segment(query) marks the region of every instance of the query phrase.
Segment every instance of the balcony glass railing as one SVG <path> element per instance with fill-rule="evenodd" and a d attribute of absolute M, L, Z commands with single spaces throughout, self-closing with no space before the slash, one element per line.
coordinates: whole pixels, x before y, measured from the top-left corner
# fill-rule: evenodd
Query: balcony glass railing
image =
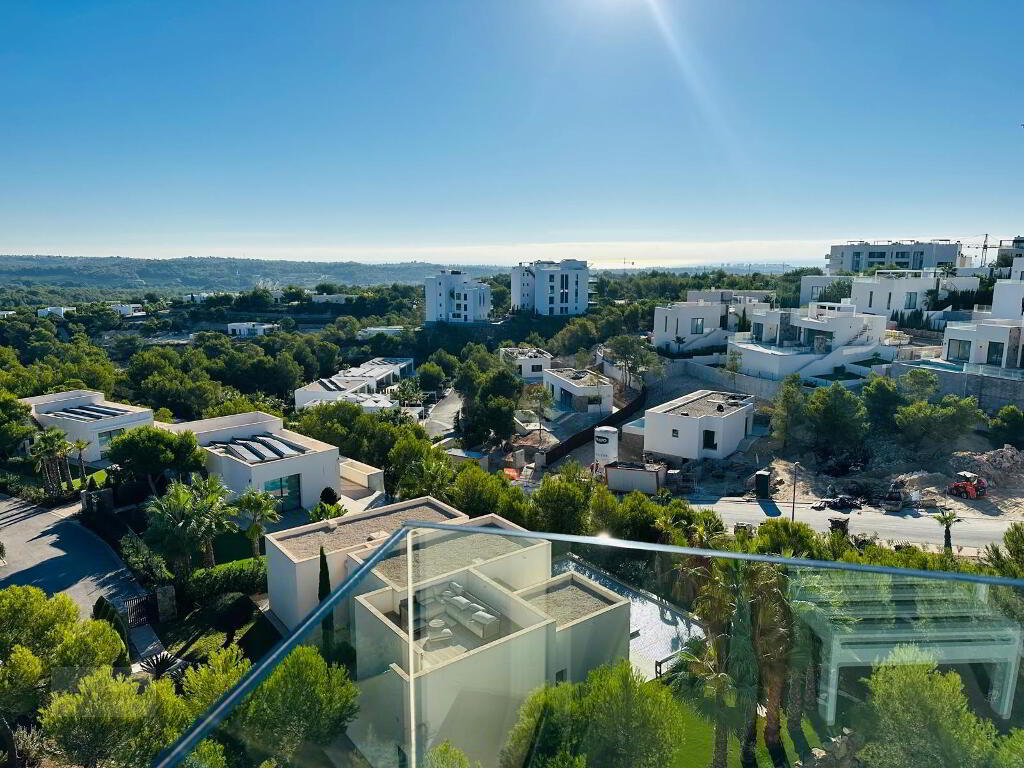
<path fill-rule="evenodd" d="M 964 372 L 1005 379 L 1014 380 L 1024 380 L 1024 369 L 1016 368 L 1004 368 L 997 365 L 983 364 L 965 363 L 963 367 Z"/>
<path fill-rule="evenodd" d="M 377 767 L 672 766 L 870 765 L 891 766 L 1020 766 L 1024 747 L 1024 689 L 1021 672 L 1024 582 L 941 572 L 924 572 L 512 530 L 501 519 L 483 517 L 473 526 L 409 523 L 373 552 L 360 546 L 326 555 L 332 578 L 348 577 L 294 632 L 228 690 L 155 765 L 208 765 L 193 755 L 196 748 L 227 753 L 230 766 L 368 766 Z M 285 613 L 302 590 L 317 592 L 317 572 L 271 562 L 270 606 Z M 698 514 L 668 506 L 656 529 L 664 540 L 721 538 Z M 778 551 L 800 548 L 800 541 L 779 541 Z"/>

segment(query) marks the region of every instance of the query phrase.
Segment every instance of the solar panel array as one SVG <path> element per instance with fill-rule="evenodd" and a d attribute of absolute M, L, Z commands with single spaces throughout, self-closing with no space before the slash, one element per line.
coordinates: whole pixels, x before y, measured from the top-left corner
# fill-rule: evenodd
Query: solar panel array
<path fill-rule="evenodd" d="M 237 438 L 227 442 L 213 442 L 210 447 L 219 448 L 226 453 L 250 464 L 258 464 L 276 460 L 305 454 L 308 449 L 277 436 L 269 434 L 264 434 L 246 438 Z"/>
<path fill-rule="evenodd" d="M 41 415 L 58 417 L 80 422 L 91 422 L 114 417 L 129 413 L 129 410 L 108 405 L 100 405 L 91 404 L 66 408 Z"/>

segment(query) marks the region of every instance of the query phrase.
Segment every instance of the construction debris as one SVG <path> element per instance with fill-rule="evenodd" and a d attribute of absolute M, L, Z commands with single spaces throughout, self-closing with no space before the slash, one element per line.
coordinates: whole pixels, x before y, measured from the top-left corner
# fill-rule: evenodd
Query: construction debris
<path fill-rule="evenodd" d="M 955 471 L 969 471 L 981 476 L 991 484 L 999 486 L 1016 486 L 1024 482 L 1024 452 L 1006 444 L 1004 447 L 983 453 L 955 452 L 949 461 Z"/>

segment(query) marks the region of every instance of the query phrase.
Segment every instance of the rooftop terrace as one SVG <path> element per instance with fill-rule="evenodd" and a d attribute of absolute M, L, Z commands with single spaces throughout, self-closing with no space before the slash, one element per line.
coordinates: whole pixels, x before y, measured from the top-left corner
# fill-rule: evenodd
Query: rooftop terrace
<path fill-rule="evenodd" d="M 736 411 L 753 402 L 753 397 L 749 395 L 719 391 L 699 390 L 658 406 L 648 409 L 649 411 L 674 415 L 684 415 L 696 417 L 712 415 L 723 416 Z"/>

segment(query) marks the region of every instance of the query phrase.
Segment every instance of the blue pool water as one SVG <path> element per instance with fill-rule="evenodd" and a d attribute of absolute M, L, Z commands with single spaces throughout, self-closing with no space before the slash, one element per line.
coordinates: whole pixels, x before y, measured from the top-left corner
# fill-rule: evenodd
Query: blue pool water
<path fill-rule="evenodd" d="M 912 365 L 950 371 L 963 371 L 963 364 L 953 363 L 937 359 L 921 359 L 913 361 L 905 361 Z"/>
<path fill-rule="evenodd" d="M 630 600 L 630 661 L 648 678 L 655 678 L 655 662 L 672 657 L 691 636 L 703 637 L 702 628 L 682 609 L 661 601 L 653 595 L 629 586 L 593 564 L 574 556 L 558 559 L 553 565 L 553 575 L 573 571 Z"/>

